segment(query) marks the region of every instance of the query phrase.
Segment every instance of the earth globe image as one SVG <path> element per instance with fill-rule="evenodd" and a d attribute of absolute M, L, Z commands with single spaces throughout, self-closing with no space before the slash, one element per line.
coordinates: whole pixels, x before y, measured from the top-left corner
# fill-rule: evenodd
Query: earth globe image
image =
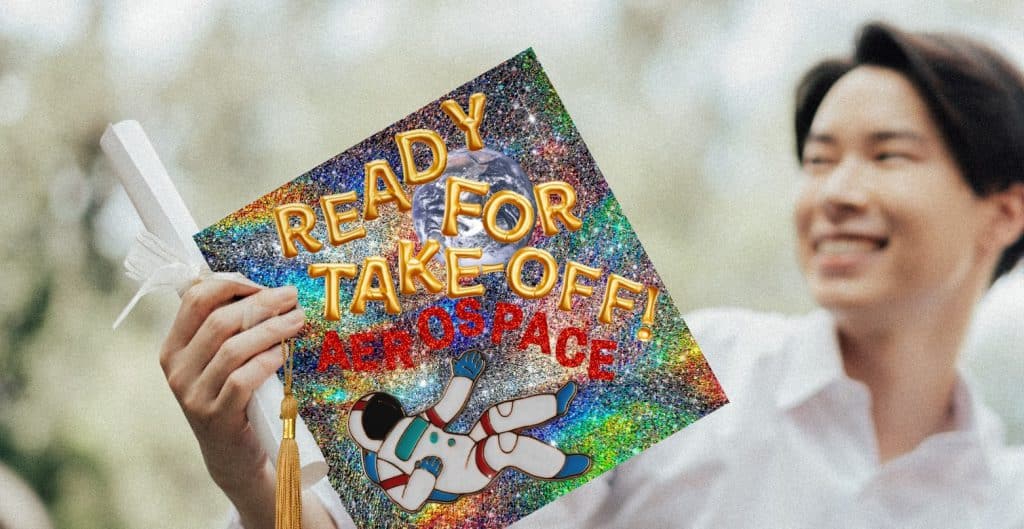
<path fill-rule="evenodd" d="M 506 263 L 515 251 L 529 244 L 529 235 L 512 243 L 501 243 L 491 238 L 484 228 L 482 218 L 462 215 L 458 216 L 458 235 L 446 236 L 441 232 L 442 218 L 445 202 L 445 184 L 448 178 L 458 177 L 490 184 L 490 190 L 486 197 L 463 191 L 461 198 L 462 203 L 474 203 L 483 206 L 494 193 L 505 190 L 513 191 L 528 199 L 531 207 L 536 211 L 531 181 L 518 163 L 501 153 L 488 148 L 472 151 L 462 148 L 448 154 L 446 170 L 440 177 L 430 183 L 419 186 L 414 190 L 412 217 L 415 231 L 420 241 L 436 239 L 442 247 L 435 258 L 444 261 L 444 248 L 482 248 L 482 259 L 460 259 L 460 264 L 467 266 Z M 506 203 L 499 209 L 496 224 L 504 230 L 511 230 L 519 221 L 520 214 L 518 208 Z"/>

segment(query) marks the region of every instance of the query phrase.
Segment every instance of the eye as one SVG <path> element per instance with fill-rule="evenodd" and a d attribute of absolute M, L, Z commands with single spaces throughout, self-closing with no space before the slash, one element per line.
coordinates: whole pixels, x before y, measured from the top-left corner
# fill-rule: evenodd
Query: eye
<path fill-rule="evenodd" d="M 907 153 L 898 151 L 882 151 L 875 156 L 875 160 L 880 162 L 895 161 L 908 161 L 913 159 L 911 155 Z"/>
<path fill-rule="evenodd" d="M 834 164 L 835 162 L 832 158 L 824 155 L 816 154 L 805 155 L 802 162 L 803 167 L 808 170 L 820 170 Z"/>

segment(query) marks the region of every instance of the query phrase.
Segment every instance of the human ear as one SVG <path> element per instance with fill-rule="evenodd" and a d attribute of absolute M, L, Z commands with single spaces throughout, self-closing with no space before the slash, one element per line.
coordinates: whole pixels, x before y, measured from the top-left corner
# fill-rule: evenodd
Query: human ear
<path fill-rule="evenodd" d="M 996 250 L 1001 253 L 1004 249 L 1019 240 L 1024 233 L 1024 183 L 1016 182 L 1005 190 L 997 192 L 985 197 L 985 200 L 991 204 L 993 214 L 990 218 L 985 230 L 986 239 L 992 244 L 997 246 Z"/>

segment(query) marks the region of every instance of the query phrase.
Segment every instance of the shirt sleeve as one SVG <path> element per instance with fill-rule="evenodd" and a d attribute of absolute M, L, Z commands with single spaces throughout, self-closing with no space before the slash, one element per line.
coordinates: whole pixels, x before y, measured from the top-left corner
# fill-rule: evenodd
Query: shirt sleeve
<path fill-rule="evenodd" d="M 735 362 L 735 350 L 738 337 L 737 327 L 743 325 L 744 313 L 743 309 L 703 309 L 686 314 L 683 318 L 687 326 L 712 370 L 720 381 L 724 378 L 730 378 Z"/>
<path fill-rule="evenodd" d="M 740 308 L 712 308 L 698 310 L 684 315 L 684 319 L 705 358 L 730 401 L 746 390 L 750 383 L 749 377 L 770 352 L 779 348 L 788 324 L 785 316 L 773 313 L 762 313 Z"/>
<path fill-rule="evenodd" d="M 681 519 L 692 519 L 694 512 L 705 507 L 706 488 L 720 471 L 722 463 L 716 456 L 715 433 L 730 413 L 726 406 L 678 432 L 636 457 L 565 495 L 512 525 L 509 529 L 556 529 L 637 526 L 650 513 L 665 513 L 665 505 L 674 505 Z M 737 348 L 741 330 L 756 322 L 757 314 L 743 309 L 706 309 L 687 314 L 683 318 L 727 394 L 741 384 L 740 377 L 753 359 L 737 355 Z M 338 529 L 355 529 L 355 524 L 345 510 L 337 493 L 325 478 L 310 488 L 324 506 Z M 243 529 L 233 508 L 230 529 Z M 663 518 L 652 519 L 656 527 Z"/>
<path fill-rule="evenodd" d="M 726 466 L 721 456 L 722 434 L 730 420 L 733 410 L 727 404 L 651 447 L 641 454 L 623 463 L 610 472 L 609 487 L 601 515 L 597 519 L 603 522 L 593 526 L 601 528 L 663 526 L 668 519 L 696 521 L 702 512 L 713 507 L 709 502 L 709 489 L 719 478 Z M 728 395 L 742 381 L 737 376 L 744 368 L 736 353 L 740 330 L 747 324 L 748 312 L 741 309 L 705 309 L 684 315 L 684 320 L 701 349 L 702 353 Z"/>
<path fill-rule="evenodd" d="M 331 485 L 327 478 L 325 477 L 311 487 L 311 491 L 320 501 L 334 522 L 337 529 L 355 529 L 355 524 L 344 508 L 338 494 Z"/>
<path fill-rule="evenodd" d="M 693 519 L 694 512 L 707 507 L 706 487 L 720 473 L 722 466 L 716 447 L 716 433 L 727 412 L 727 407 L 700 420 L 599 477 L 537 511 L 514 525 L 509 529 L 557 528 L 603 528 L 658 526 L 665 525 L 665 512 L 674 511 L 682 521 Z M 739 333 L 755 315 L 743 309 L 706 309 L 687 314 L 684 319 L 724 388 L 734 385 L 738 380 L 734 371 L 744 369 L 735 351 Z"/>
<path fill-rule="evenodd" d="M 596 526 L 590 520 L 594 520 L 606 498 L 608 487 L 607 479 L 610 472 L 602 476 L 562 497 L 513 525 L 509 529 L 564 529 Z M 355 524 L 345 510 L 337 493 L 326 478 L 312 486 L 310 490 L 325 508 L 338 529 L 356 529 Z M 245 529 L 240 520 L 237 510 L 232 506 L 229 511 L 226 529 Z"/>
<path fill-rule="evenodd" d="M 242 525 L 239 516 L 238 512 L 233 505 L 229 507 L 228 520 L 226 527 L 226 529 L 245 529 Z"/>
<path fill-rule="evenodd" d="M 326 477 L 315 484 L 311 486 L 309 490 L 318 501 L 322 504 L 334 523 L 337 529 L 356 529 L 355 524 L 345 510 L 337 493 L 333 488 Z M 239 515 L 236 509 L 232 506 L 230 509 L 226 529 L 245 529 L 241 523 Z"/>
<path fill-rule="evenodd" d="M 601 527 L 599 522 L 602 518 L 602 509 L 609 501 L 609 479 L 612 472 L 606 472 L 585 485 L 575 489 L 510 526 L 509 529 L 561 529 Z"/>

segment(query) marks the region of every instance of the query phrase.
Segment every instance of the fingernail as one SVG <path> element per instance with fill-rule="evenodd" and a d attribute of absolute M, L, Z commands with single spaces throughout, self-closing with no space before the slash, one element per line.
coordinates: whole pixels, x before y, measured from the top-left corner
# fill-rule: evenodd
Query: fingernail
<path fill-rule="evenodd" d="M 296 322 L 305 321 L 305 311 L 301 308 L 296 308 L 285 315 L 291 321 Z"/>
<path fill-rule="evenodd" d="M 297 298 L 297 290 L 294 286 L 286 285 L 287 286 L 278 287 L 274 289 L 274 297 L 282 301 L 292 300 Z"/>

